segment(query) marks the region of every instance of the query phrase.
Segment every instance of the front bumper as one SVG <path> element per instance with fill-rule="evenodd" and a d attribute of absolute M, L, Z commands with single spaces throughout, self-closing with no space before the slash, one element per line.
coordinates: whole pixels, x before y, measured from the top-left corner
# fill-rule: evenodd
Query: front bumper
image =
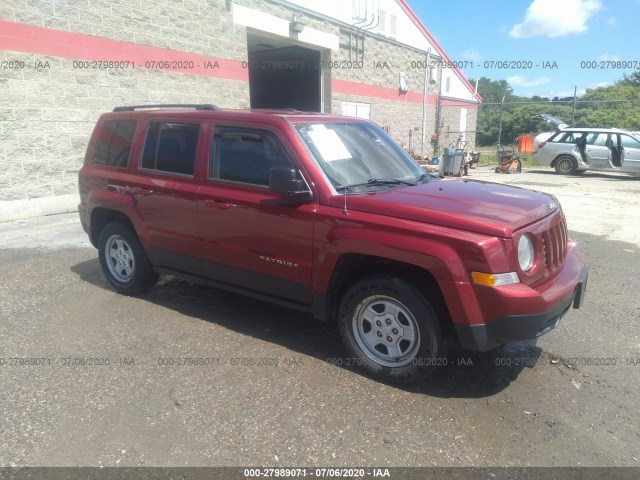
<path fill-rule="evenodd" d="M 583 265 L 572 292 L 556 305 L 542 313 L 507 315 L 485 324 L 468 325 L 464 324 L 454 324 L 459 342 L 464 349 L 479 351 L 486 351 L 504 344 L 536 338 L 546 333 L 556 327 L 560 320 L 569 310 L 572 306 L 576 309 L 581 307 L 585 297 L 588 275 L 588 268 Z"/>

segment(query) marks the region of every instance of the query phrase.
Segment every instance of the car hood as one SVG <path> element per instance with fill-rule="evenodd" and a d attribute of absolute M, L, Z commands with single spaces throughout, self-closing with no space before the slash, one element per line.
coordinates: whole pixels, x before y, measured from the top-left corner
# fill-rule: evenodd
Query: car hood
<path fill-rule="evenodd" d="M 500 237 L 509 237 L 517 230 L 556 211 L 560 206 L 552 195 L 526 189 L 487 182 L 458 179 L 445 179 L 414 186 L 374 192 L 360 195 L 356 194 L 349 195 L 346 200 L 348 210 L 371 213 L 472 231 Z M 337 195 L 332 198 L 332 205 L 340 208 L 344 207 L 344 196 Z"/>

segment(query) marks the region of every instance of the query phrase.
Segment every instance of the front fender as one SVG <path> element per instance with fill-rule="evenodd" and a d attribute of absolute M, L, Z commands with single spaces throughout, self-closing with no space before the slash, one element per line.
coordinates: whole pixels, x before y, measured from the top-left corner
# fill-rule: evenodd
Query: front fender
<path fill-rule="evenodd" d="M 315 273 L 313 277 L 312 286 L 315 291 L 322 294 L 326 294 L 335 268 L 341 256 L 345 254 L 358 254 L 378 257 L 396 261 L 416 266 L 430 272 L 436 279 L 451 282 L 468 281 L 468 275 L 461 259 L 454 248 L 442 242 L 431 239 L 421 238 L 416 236 L 410 237 L 403 234 L 390 232 L 372 232 L 362 228 L 346 226 L 334 228 L 320 245 L 314 267 Z"/>

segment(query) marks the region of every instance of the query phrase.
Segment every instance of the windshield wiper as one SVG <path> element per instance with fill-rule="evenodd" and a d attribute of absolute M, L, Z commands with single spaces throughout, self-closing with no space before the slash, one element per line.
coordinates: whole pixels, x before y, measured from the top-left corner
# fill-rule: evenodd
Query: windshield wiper
<path fill-rule="evenodd" d="M 417 184 L 431 182 L 429 181 L 438 180 L 442 178 L 438 175 L 434 175 L 430 173 L 425 173 L 418 177 L 416 181 Z"/>
<path fill-rule="evenodd" d="M 351 188 L 371 186 L 390 185 L 402 185 L 415 186 L 416 183 L 408 181 L 398 179 L 390 178 L 373 178 L 364 182 L 342 186 L 336 187 L 336 190 L 341 190 L 347 188 Z"/>

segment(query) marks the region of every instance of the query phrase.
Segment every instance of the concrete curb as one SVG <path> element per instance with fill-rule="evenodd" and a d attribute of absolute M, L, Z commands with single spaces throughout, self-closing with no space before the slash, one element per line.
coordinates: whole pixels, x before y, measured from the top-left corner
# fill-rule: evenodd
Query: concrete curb
<path fill-rule="evenodd" d="M 79 200 L 79 194 L 67 194 L 65 195 L 53 196 L 23 200 L 0 201 L 0 222 L 10 221 L 34 217 L 73 212 L 77 211 Z"/>

